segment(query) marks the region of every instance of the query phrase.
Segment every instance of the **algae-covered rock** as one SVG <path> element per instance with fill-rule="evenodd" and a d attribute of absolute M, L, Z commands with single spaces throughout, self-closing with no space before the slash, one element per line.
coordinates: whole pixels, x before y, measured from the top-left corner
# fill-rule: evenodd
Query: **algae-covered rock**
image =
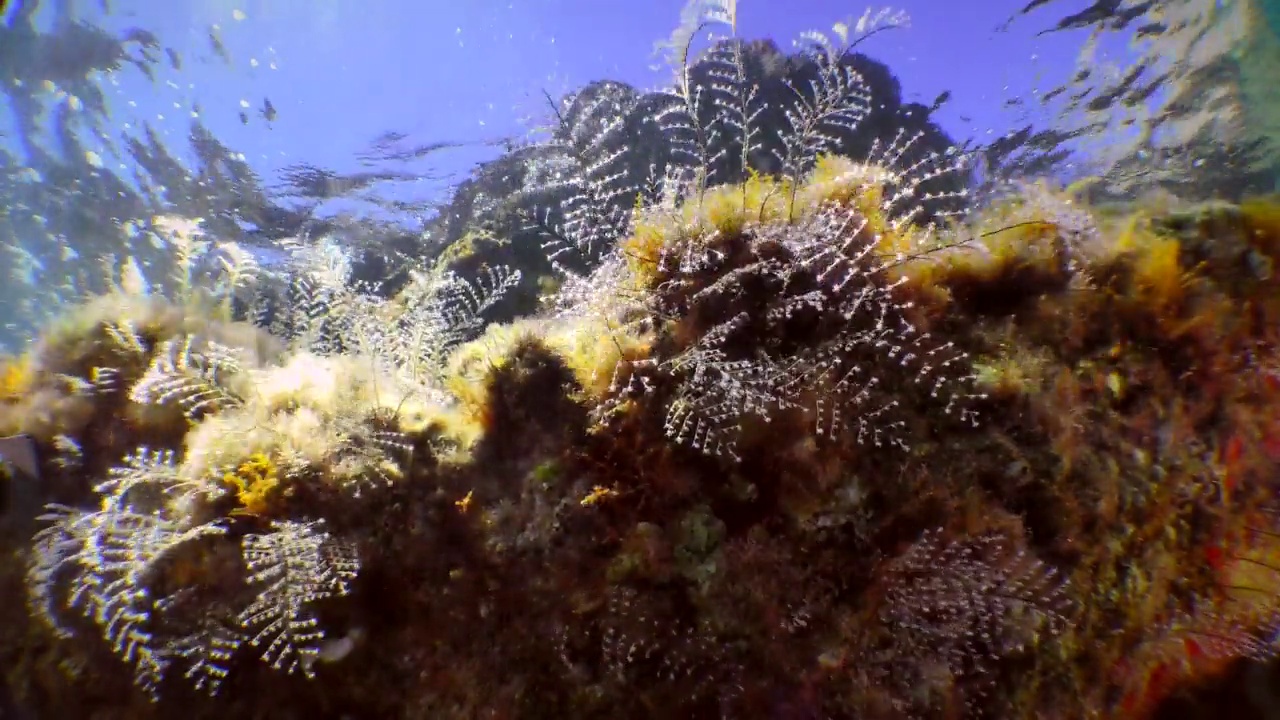
<path fill-rule="evenodd" d="M 1275 491 L 1280 390 L 1280 281 L 1269 270 L 1280 251 L 1280 212 L 1270 199 L 1204 207 L 1147 201 L 1096 210 L 1078 188 L 1026 182 L 970 208 L 959 159 L 905 131 L 853 158 L 797 123 L 783 162 L 717 183 L 704 165 L 631 208 L 602 247 L 559 264 L 573 237 L 549 248 L 560 280 L 535 316 L 504 325 L 484 321 L 521 279 L 485 254 L 498 247 L 532 249 L 491 227 L 473 229 L 477 253 L 407 269 L 395 290 L 380 295 L 353 276 L 350 253 L 334 243 L 299 249 L 275 287 L 289 288 L 267 329 L 234 318 L 236 303 L 141 292 L 138 282 L 75 306 L 23 355 L 0 363 L 0 435 L 24 433 L 36 445 L 44 511 L 34 532 L 0 539 L 15 562 L 0 564 L 0 663 L 15 700 L 49 717 L 880 718 L 1160 716 L 1181 689 L 1229 680 L 1242 663 L 1271 661 L 1280 602 Z M 831 38 L 809 49 L 807 72 L 822 72 L 843 122 L 860 114 L 865 89 Z M 597 196 L 565 212 L 617 210 Z M 734 62 L 732 42 L 705 61 Z"/>
<path fill-rule="evenodd" d="M 392 703 L 450 715 L 498 706 L 523 717 L 590 714 L 627 706 L 635 695 L 665 714 L 733 708 L 749 717 L 764 697 L 838 716 L 894 716 L 893 706 L 931 715 L 960 703 L 1024 717 L 1051 706 L 1084 714 L 1119 703 L 1135 715 L 1154 710 L 1178 683 L 1221 674 L 1232 658 L 1263 656 L 1280 586 L 1269 564 L 1274 442 L 1276 284 L 1269 274 L 1241 277 L 1248 253 L 1274 257 L 1266 203 L 1099 217 L 1088 236 L 1056 228 L 1062 211 L 1037 191 L 1021 199 L 1019 224 L 974 246 L 993 221 L 979 212 L 963 227 L 930 233 L 867 209 L 873 175 L 840 163 L 821 165 L 783 210 L 760 222 L 761 187 L 670 216 L 654 210 L 619 247 L 629 263 L 600 267 L 559 311 L 420 356 L 328 350 L 301 335 L 288 342 L 154 298 L 103 297 L 75 310 L 28 354 L 5 362 L 5 412 L 38 443 L 50 512 L 25 555 L 27 574 L 6 574 L 5 592 L 33 602 L 8 604 L 10 683 L 23 701 L 59 714 L 81 702 L 82 678 L 41 669 L 78 658 L 114 695 L 119 714 L 216 713 L 317 703 L 310 676 L 322 677 L 329 701 L 393 714 Z M 425 333 L 451 332 L 395 299 L 332 316 L 346 332 L 369 332 L 361 314 Z M 20 419 L 38 401 L 79 411 L 42 411 L 40 426 Z M 575 339 L 583 326 L 612 351 L 590 350 Z M 105 438 L 91 429 L 108 417 L 129 417 Z"/>

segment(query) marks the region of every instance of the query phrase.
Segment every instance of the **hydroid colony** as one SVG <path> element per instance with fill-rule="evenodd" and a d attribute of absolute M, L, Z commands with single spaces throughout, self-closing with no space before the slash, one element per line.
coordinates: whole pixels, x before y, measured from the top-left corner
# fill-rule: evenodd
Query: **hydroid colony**
<path fill-rule="evenodd" d="M 175 277 L 152 285 L 136 263 L 125 262 L 112 292 L 89 299 L 0 372 L 0 435 L 28 435 L 40 450 L 40 518 L 7 517 L 6 543 L 24 558 L 25 572 L 4 566 L 5 619 L 1 645 L 11 689 L 44 715 L 87 717 L 306 713 L 326 717 L 1023 717 L 1151 714 L 1180 687 L 1220 676 L 1232 663 L 1273 657 L 1278 584 L 1271 502 L 1275 459 L 1278 213 L 1273 203 L 1185 208 L 1173 201 L 1102 213 L 1066 187 L 1019 184 L 977 206 L 954 176 L 964 170 L 961 155 L 930 150 L 913 132 L 887 134 L 856 159 L 835 154 L 875 102 L 844 58 L 856 38 L 895 17 L 875 15 L 807 40 L 808 82 L 774 125 L 762 125 L 741 42 L 730 38 L 695 58 L 688 44 L 709 25 L 734 25 L 735 7 L 696 2 L 675 42 L 677 84 L 658 116 L 673 151 L 665 173 L 641 188 L 603 147 L 622 126 L 589 106 L 564 122 L 555 174 L 540 164 L 530 174 L 555 180 L 558 202 L 529 219 L 559 275 L 538 312 L 511 323 L 486 324 L 484 317 L 520 287 L 522 272 L 487 261 L 483 242 L 414 268 L 394 293 L 353 281 L 350 254 L 334 243 L 296 244 L 284 271 L 255 268 L 249 255 L 185 227 L 173 237 Z"/>

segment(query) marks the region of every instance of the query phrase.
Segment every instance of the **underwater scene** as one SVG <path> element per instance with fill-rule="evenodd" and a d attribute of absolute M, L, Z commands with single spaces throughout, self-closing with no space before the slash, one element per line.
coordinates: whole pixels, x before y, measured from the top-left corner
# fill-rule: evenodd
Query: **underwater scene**
<path fill-rule="evenodd" d="M 644 720 L 1280 719 L 1280 1 L 1260 0 L 914 0 L 870 9 L 827 0 L 309 0 L 0 0 L 0 720 L 239 719 Z"/>

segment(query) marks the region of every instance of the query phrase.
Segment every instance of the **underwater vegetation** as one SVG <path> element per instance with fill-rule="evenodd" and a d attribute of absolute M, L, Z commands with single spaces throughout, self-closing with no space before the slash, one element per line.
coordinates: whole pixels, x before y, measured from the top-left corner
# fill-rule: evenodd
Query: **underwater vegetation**
<path fill-rule="evenodd" d="M 557 276 L 545 284 L 536 311 L 499 323 L 489 317 L 526 279 L 526 268 L 491 263 L 474 241 L 408 269 L 391 290 L 357 278 L 351 250 L 327 240 L 294 242 L 281 269 L 262 269 L 244 249 L 178 217 L 155 220 L 173 231 L 168 277 L 149 277 L 132 257 L 21 352 L 0 360 L 0 448 L 5 454 L 0 541 L 12 561 L 0 565 L 0 667 L 12 701 L 39 717 L 714 718 L 1195 717 L 1196 705 L 1280 655 L 1280 505 L 1276 503 L 1280 385 L 1280 199 L 1191 205 L 1169 196 L 1095 207 L 1084 184 L 1019 181 L 977 200 L 963 181 L 964 157 L 931 147 L 924 131 L 875 132 L 861 154 L 842 152 L 876 101 L 847 56 L 858 35 L 848 26 L 806 38 L 811 79 L 774 124 L 759 124 L 740 40 L 726 39 L 695 60 L 688 47 L 707 24 L 735 30 L 731 4 L 692 4 L 702 11 L 673 36 L 677 81 L 657 121 L 679 159 L 645 192 L 604 161 L 565 167 L 566 197 L 531 220 Z M 710 147 L 736 148 L 741 168 L 718 182 L 710 171 Z M 716 93 L 693 92 L 691 64 L 722 79 Z M 587 146 L 615 131 L 608 123 L 579 129 Z M 36 467 L 17 461 L 17 443 L 35 448 Z M 895 21 L 885 15 L 864 17 L 860 33 Z"/>

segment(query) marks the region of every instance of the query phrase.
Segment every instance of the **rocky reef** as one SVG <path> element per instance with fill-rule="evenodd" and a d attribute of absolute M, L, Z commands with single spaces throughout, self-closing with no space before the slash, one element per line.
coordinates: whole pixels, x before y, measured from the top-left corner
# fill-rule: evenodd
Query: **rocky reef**
<path fill-rule="evenodd" d="M 567 101 L 551 142 L 505 159 L 514 187 L 474 183 L 460 196 L 447 251 L 394 268 L 361 264 L 360 250 L 331 237 L 292 239 L 275 267 L 193 218 L 161 218 L 163 263 L 125 257 L 96 292 L 71 305 L 21 352 L 0 359 L 0 547 L 0 712 L 45 718 L 1081 718 L 1261 717 L 1280 644 L 1280 506 L 1275 502 L 1280 388 L 1280 200 L 1193 204 L 1164 194 L 1108 205 L 1090 203 L 1097 178 L 1068 186 L 1025 179 L 974 199 L 966 162 L 919 116 L 914 126 L 875 96 L 848 24 L 809 38 L 796 74 L 765 74 L 760 45 L 725 39 L 696 58 L 689 46 L 707 24 L 734 25 L 724 3 L 693 3 L 707 11 L 674 35 L 676 85 L 642 102 L 609 84 Z M 663 155 L 661 176 L 642 177 L 627 148 Z M 616 100 L 657 124 L 649 136 L 610 108 Z M 760 123 L 760 89 L 772 82 L 771 118 Z"/>
<path fill-rule="evenodd" d="M 269 329 L 233 319 L 234 280 L 168 298 L 144 292 L 137 278 L 76 308 L 0 371 L 0 435 L 29 437 L 40 459 L 36 477 L 11 468 L 6 492 L 1 651 L 10 694 L 39 717 L 1020 717 L 1153 716 L 1272 657 L 1280 591 L 1274 507 L 1277 420 L 1280 205 L 1265 199 L 1239 205 L 1090 207 L 1048 184 L 1025 184 L 959 220 L 919 226 L 886 191 L 913 181 L 891 167 L 823 156 L 798 184 L 763 176 L 706 190 L 700 201 L 642 208 L 628 234 L 592 273 L 567 278 L 536 317 L 485 326 L 480 316 L 516 279 L 495 267 L 473 279 L 425 268 L 396 297 L 382 298 L 320 271 L 335 264 L 321 256 L 299 271 L 294 311 Z"/>

